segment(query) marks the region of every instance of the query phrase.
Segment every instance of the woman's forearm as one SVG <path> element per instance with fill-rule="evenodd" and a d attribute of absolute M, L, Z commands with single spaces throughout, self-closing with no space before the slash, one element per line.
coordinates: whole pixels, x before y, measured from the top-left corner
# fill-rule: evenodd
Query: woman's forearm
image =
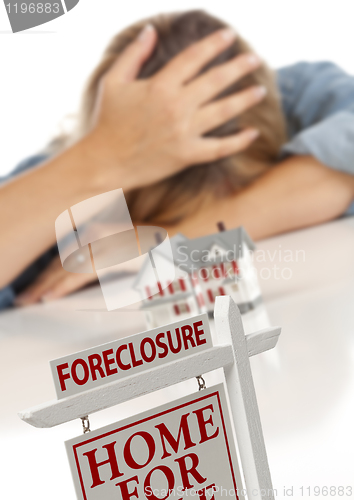
<path fill-rule="evenodd" d="M 295 156 L 280 163 L 238 194 L 231 198 L 216 201 L 193 217 L 183 222 L 177 227 L 169 228 L 169 232 L 181 232 L 192 237 L 215 232 L 217 221 L 223 221 L 228 229 L 241 225 L 245 227 L 253 239 L 257 240 L 281 233 L 321 223 L 335 218 L 343 214 L 354 198 L 354 176 L 336 171 L 325 166 L 312 157 L 308 156 Z"/>
<path fill-rule="evenodd" d="M 96 160 L 89 155 L 84 140 L 77 144 L 59 156 L 29 171 L 22 174 L 1 186 L 0 205 L 0 225 L 1 229 L 0 246 L 1 271 L 0 276 L 0 288 L 6 285 L 42 253 L 55 243 L 56 239 L 54 223 L 59 214 L 73 205 L 99 193 L 100 184 L 97 178 L 95 166 Z M 117 174 L 119 180 L 119 168 Z"/>

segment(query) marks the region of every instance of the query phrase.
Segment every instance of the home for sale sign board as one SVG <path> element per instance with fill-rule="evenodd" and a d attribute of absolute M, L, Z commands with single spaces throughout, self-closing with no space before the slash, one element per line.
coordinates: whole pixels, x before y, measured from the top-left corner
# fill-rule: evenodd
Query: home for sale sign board
<path fill-rule="evenodd" d="M 115 423 L 66 442 L 66 446 L 78 500 L 123 500 L 138 499 L 165 500 L 169 498 L 180 499 L 193 496 L 198 500 L 203 500 L 219 498 L 221 492 L 232 498 L 242 498 L 241 482 L 224 390 L 222 385 L 218 385 L 172 402 L 172 404 L 165 405 L 123 421 Z"/>

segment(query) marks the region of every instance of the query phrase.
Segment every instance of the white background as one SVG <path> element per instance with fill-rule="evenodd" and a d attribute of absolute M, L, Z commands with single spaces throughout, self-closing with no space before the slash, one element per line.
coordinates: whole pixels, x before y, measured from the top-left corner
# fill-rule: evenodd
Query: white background
<path fill-rule="evenodd" d="M 111 0 L 80 0 L 79 4 L 67 14 L 51 22 L 23 33 L 12 34 L 4 5 L 0 4 L 0 43 L 1 65 L 0 92 L 0 134 L 1 140 L 0 175 L 9 171 L 23 158 L 39 150 L 57 131 L 65 116 L 75 113 L 85 80 L 97 62 L 102 51 L 112 35 L 125 26 L 141 18 L 162 12 L 198 8 L 203 8 L 226 20 L 248 39 L 259 53 L 274 67 L 302 60 L 331 60 L 339 64 L 349 72 L 354 73 L 354 32 L 353 28 L 354 4 L 353 0 L 245 0 L 206 0 L 202 1 L 184 0 L 131 0 L 127 1 Z"/>

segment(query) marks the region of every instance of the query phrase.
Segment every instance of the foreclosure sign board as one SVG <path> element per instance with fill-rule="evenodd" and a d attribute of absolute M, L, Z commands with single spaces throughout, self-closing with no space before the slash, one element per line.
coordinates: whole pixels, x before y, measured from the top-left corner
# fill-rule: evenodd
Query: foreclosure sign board
<path fill-rule="evenodd" d="M 50 365 L 58 399 L 70 396 L 108 383 L 178 359 L 184 358 L 212 347 L 212 343 L 207 315 L 203 314 L 168 325 L 92 348 L 64 357 L 51 361 Z"/>
<path fill-rule="evenodd" d="M 153 500 L 180 499 L 192 496 L 198 500 L 210 500 L 219 498 L 221 494 L 237 499 L 242 497 L 242 488 L 223 385 L 218 385 L 168 404 L 70 440 L 65 442 L 78 500 L 125 500 L 136 499 Z"/>

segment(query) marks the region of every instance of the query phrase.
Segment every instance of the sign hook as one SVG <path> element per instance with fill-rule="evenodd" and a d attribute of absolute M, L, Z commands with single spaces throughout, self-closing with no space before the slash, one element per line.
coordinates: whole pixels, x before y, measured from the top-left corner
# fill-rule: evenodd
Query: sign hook
<path fill-rule="evenodd" d="M 200 376 L 196 376 L 197 381 L 198 383 L 199 389 L 198 389 L 199 391 L 205 389 L 207 387 L 204 379 L 202 375 L 198 375 Z"/>
<path fill-rule="evenodd" d="M 83 430 L 83 434 L 86 434 L 87 432 L 91 432 L 90 425 L 89 417 L 87 416 L 83 416 L 85 417 L 81 417 L 82 424 Z"/>

